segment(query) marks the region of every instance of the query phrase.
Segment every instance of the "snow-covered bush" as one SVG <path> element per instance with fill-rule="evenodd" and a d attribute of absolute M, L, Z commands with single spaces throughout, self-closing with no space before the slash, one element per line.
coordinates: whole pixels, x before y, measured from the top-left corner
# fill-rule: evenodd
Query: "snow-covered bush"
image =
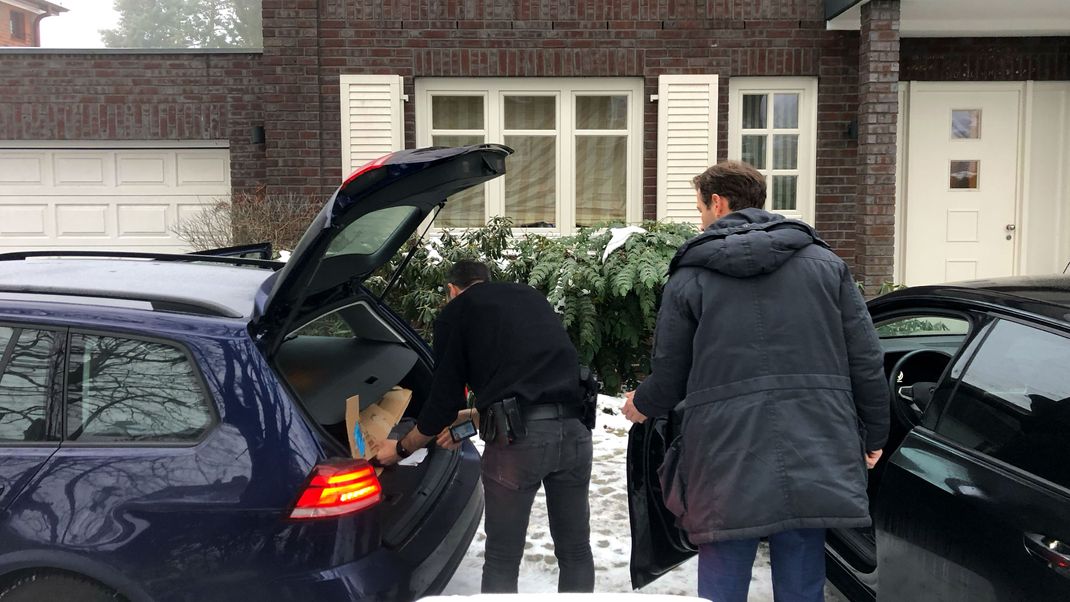
<path fill-rule="evenodd" d="M 469 230 L 459 235 L 445 234 L 431 242 L 425 240 L 418 246 L 409 266 L 387 296 L 387 302 L 429 339 L 434 318 L 445 301 L 444 282 L 449 263 L 462 259 L 479 259 L 490 264 L 495 278 L 528 283 L 545 293 L 561 317 L 583 361 L 594 368 L 604 384 L 605 393 L 612 394 L 631 386 L 649 372 L 650 348 L 660 292 L 667 278 L 667 265 L 678 247 L 697 231 L 691 225 L 651 222 L 641 224 L 646 232 L 632 233 L 623 244 L 602 258 L 614 232 L 611 226 L 582 230 L 574 236 L 554 237 L 531 235 L 512 239 L 509 221 L 498 217 L 485 228 Z M 383 291 L 387 280 L 411 248 L 410 244 L 368 283 L 372 291 Z"/>

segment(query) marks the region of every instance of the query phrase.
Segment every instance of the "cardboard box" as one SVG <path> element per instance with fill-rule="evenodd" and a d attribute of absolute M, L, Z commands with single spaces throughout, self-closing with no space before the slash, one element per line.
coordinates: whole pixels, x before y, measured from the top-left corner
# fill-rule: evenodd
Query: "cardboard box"
<path fill-rule="evenodd" d="M 369 459 L 375 455 L 375 451 L 380 443 L 388 438 L 391 430 L 401 419 L 411 400 L 412 391 L 396 387 L 384 395 L 378 402 L 361 411 L 358 395 L 346 399 L 346 422 L 352 457 Z M 378 467 L 377 474 L 383 470 Z"/>

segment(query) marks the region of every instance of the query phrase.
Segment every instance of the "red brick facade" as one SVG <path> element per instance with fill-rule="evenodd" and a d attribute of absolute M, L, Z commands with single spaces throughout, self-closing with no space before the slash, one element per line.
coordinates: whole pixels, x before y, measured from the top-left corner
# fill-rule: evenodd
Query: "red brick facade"
<path fill-rule="evenodd" d="M 902 40 L 901 79 L 907 81 L 1070 81 L 1070 37 L 1043 37 L 1039 38 L 916 38 Z"/>
<path fill-rule="evenodd" d="M 259 53 L 106 54 L 0 53 L 0 140 L 229 140 L 233 187 L 240 189 L 253 188 L 267 183 L 264 173 L 264 144 L 252 144 L 252 128 L 264 123 Z"/>
<path fill-rule="evenodd" d="M 865 285 L 867 291 L 877 291 L 883 283 L 891 281 L 893 275 L 896 179 L 896 158 L 899 64 L 899 0 L 872 0 L 861 7 L 861 23 L 859 61 L 858 153 L 858 187 L 857 192 L 855 277 Z"/>
<path fill-rule="evenodd" d="M 895 163 L 896 80 L 901 72 L 903 79 L 1070 79 L 1070 38 L 946 40 L 904 40 L 899 65 L 897 0 L 873 0 L 864 7 L 868 24 L 861 33 L 826 30 L 822 0 L 440 0 L 263 0 L 264 53 L 30 53 L 14 51 L 0 53 L 0 140 L 229 140 L 234 188 L 266 187 L 326 196 L 341 179 L 339 80 L 341 74 L 395 74 L 404 76 L 405 92 L 413 98 L 416 77 L 642 77 L 645 83 L 644 100 L 656 93 L 659 74 L 713 73 L 720 76 L 718 147 L 721 158 L 727 156 L 729 81 L 736 76 L 817 76 L 816 225 L 839 253 L 853 261 L 860 278 L 875 286 L 891 277 Z M 657 103 L 644 101 L 643 216 L 656 217 Z M 415 144 L 414 101 L 405 104 L 406 145 Z M 263 125 L 267 143 L 253 142 L 255 127 Z"/>
<path fill-rule="evenodd" d="M 645 81 L 644 99 L 656 93 L 659 74 L 715 73 L 720 76 L 718 135 L 720 158 L 727 157 L 728 82 L 732 76 L 820 76 L 816 222 L 836 249 L 846 257 L 854 254 L 855 141 L 847 134 L 857 110 L 857 33 L 826 31 L 821 0 L 786 0 L 755 2 L 736 0 L 634 0 L 622 2 L 506 0 L 427 2 L 388 0 L 372 3 L 264 0 L 264 82 L 274 90 L 265 97 L 268 136 L 266 169 L 269 182 L 301 187 L 305 192 L 327 194 L 342 177 L 340 163 L 339 75 L 355 73 L 403 75 L 407 94 L 413 98 L 415 77 L 640 77 Z M 646 102 L 644 112 L 643 214 L 650 219 L 656 216 L 657 104 Z M 405 108 L 407 146 L 415 142 L 414 102 Z"/>

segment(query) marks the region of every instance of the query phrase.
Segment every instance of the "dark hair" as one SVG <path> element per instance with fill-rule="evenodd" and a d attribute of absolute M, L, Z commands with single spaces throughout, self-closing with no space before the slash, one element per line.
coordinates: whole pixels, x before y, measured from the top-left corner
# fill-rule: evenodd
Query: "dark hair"
<path fill-rule="evenodd" d="M 447 282 L 463 289 L 477 282 L 485 282 L 490 281 L 490 272 L 487 266 L 482 262 L 471 260 L 460 260 L 453 264 L 447 274 Z"/>
<path fill-rule="evenodd" d="M 709 208 L 712 194 L 717 194 L 728 199 L 729 209 L 735 211 L 750 208 L 763 208 L 766 201 L 766 186 L 764 176 L 749 164 L 739 161 L 727 160 L 710 167 L 703 173 L 692 180 L 694 187 L 701 193 L 703 202 Z"/>

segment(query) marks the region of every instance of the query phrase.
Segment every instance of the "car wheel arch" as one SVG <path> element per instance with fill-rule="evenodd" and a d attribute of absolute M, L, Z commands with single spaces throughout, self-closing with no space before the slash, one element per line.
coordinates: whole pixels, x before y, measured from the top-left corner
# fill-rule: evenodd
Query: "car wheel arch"
<path fill-rule="evenodd" d="M 46 572 L 59 572 L 71 574 L 97 583 L 106 588 L 113 590 L 131 602 L 152 602 L 152 598 L 144 588 L 115 568 L 103 563 L 74 553 L 48 550 L 29 550 L 17 552 L 0 557 L 0 590 L 23 575 L 37 571 Z"/>

